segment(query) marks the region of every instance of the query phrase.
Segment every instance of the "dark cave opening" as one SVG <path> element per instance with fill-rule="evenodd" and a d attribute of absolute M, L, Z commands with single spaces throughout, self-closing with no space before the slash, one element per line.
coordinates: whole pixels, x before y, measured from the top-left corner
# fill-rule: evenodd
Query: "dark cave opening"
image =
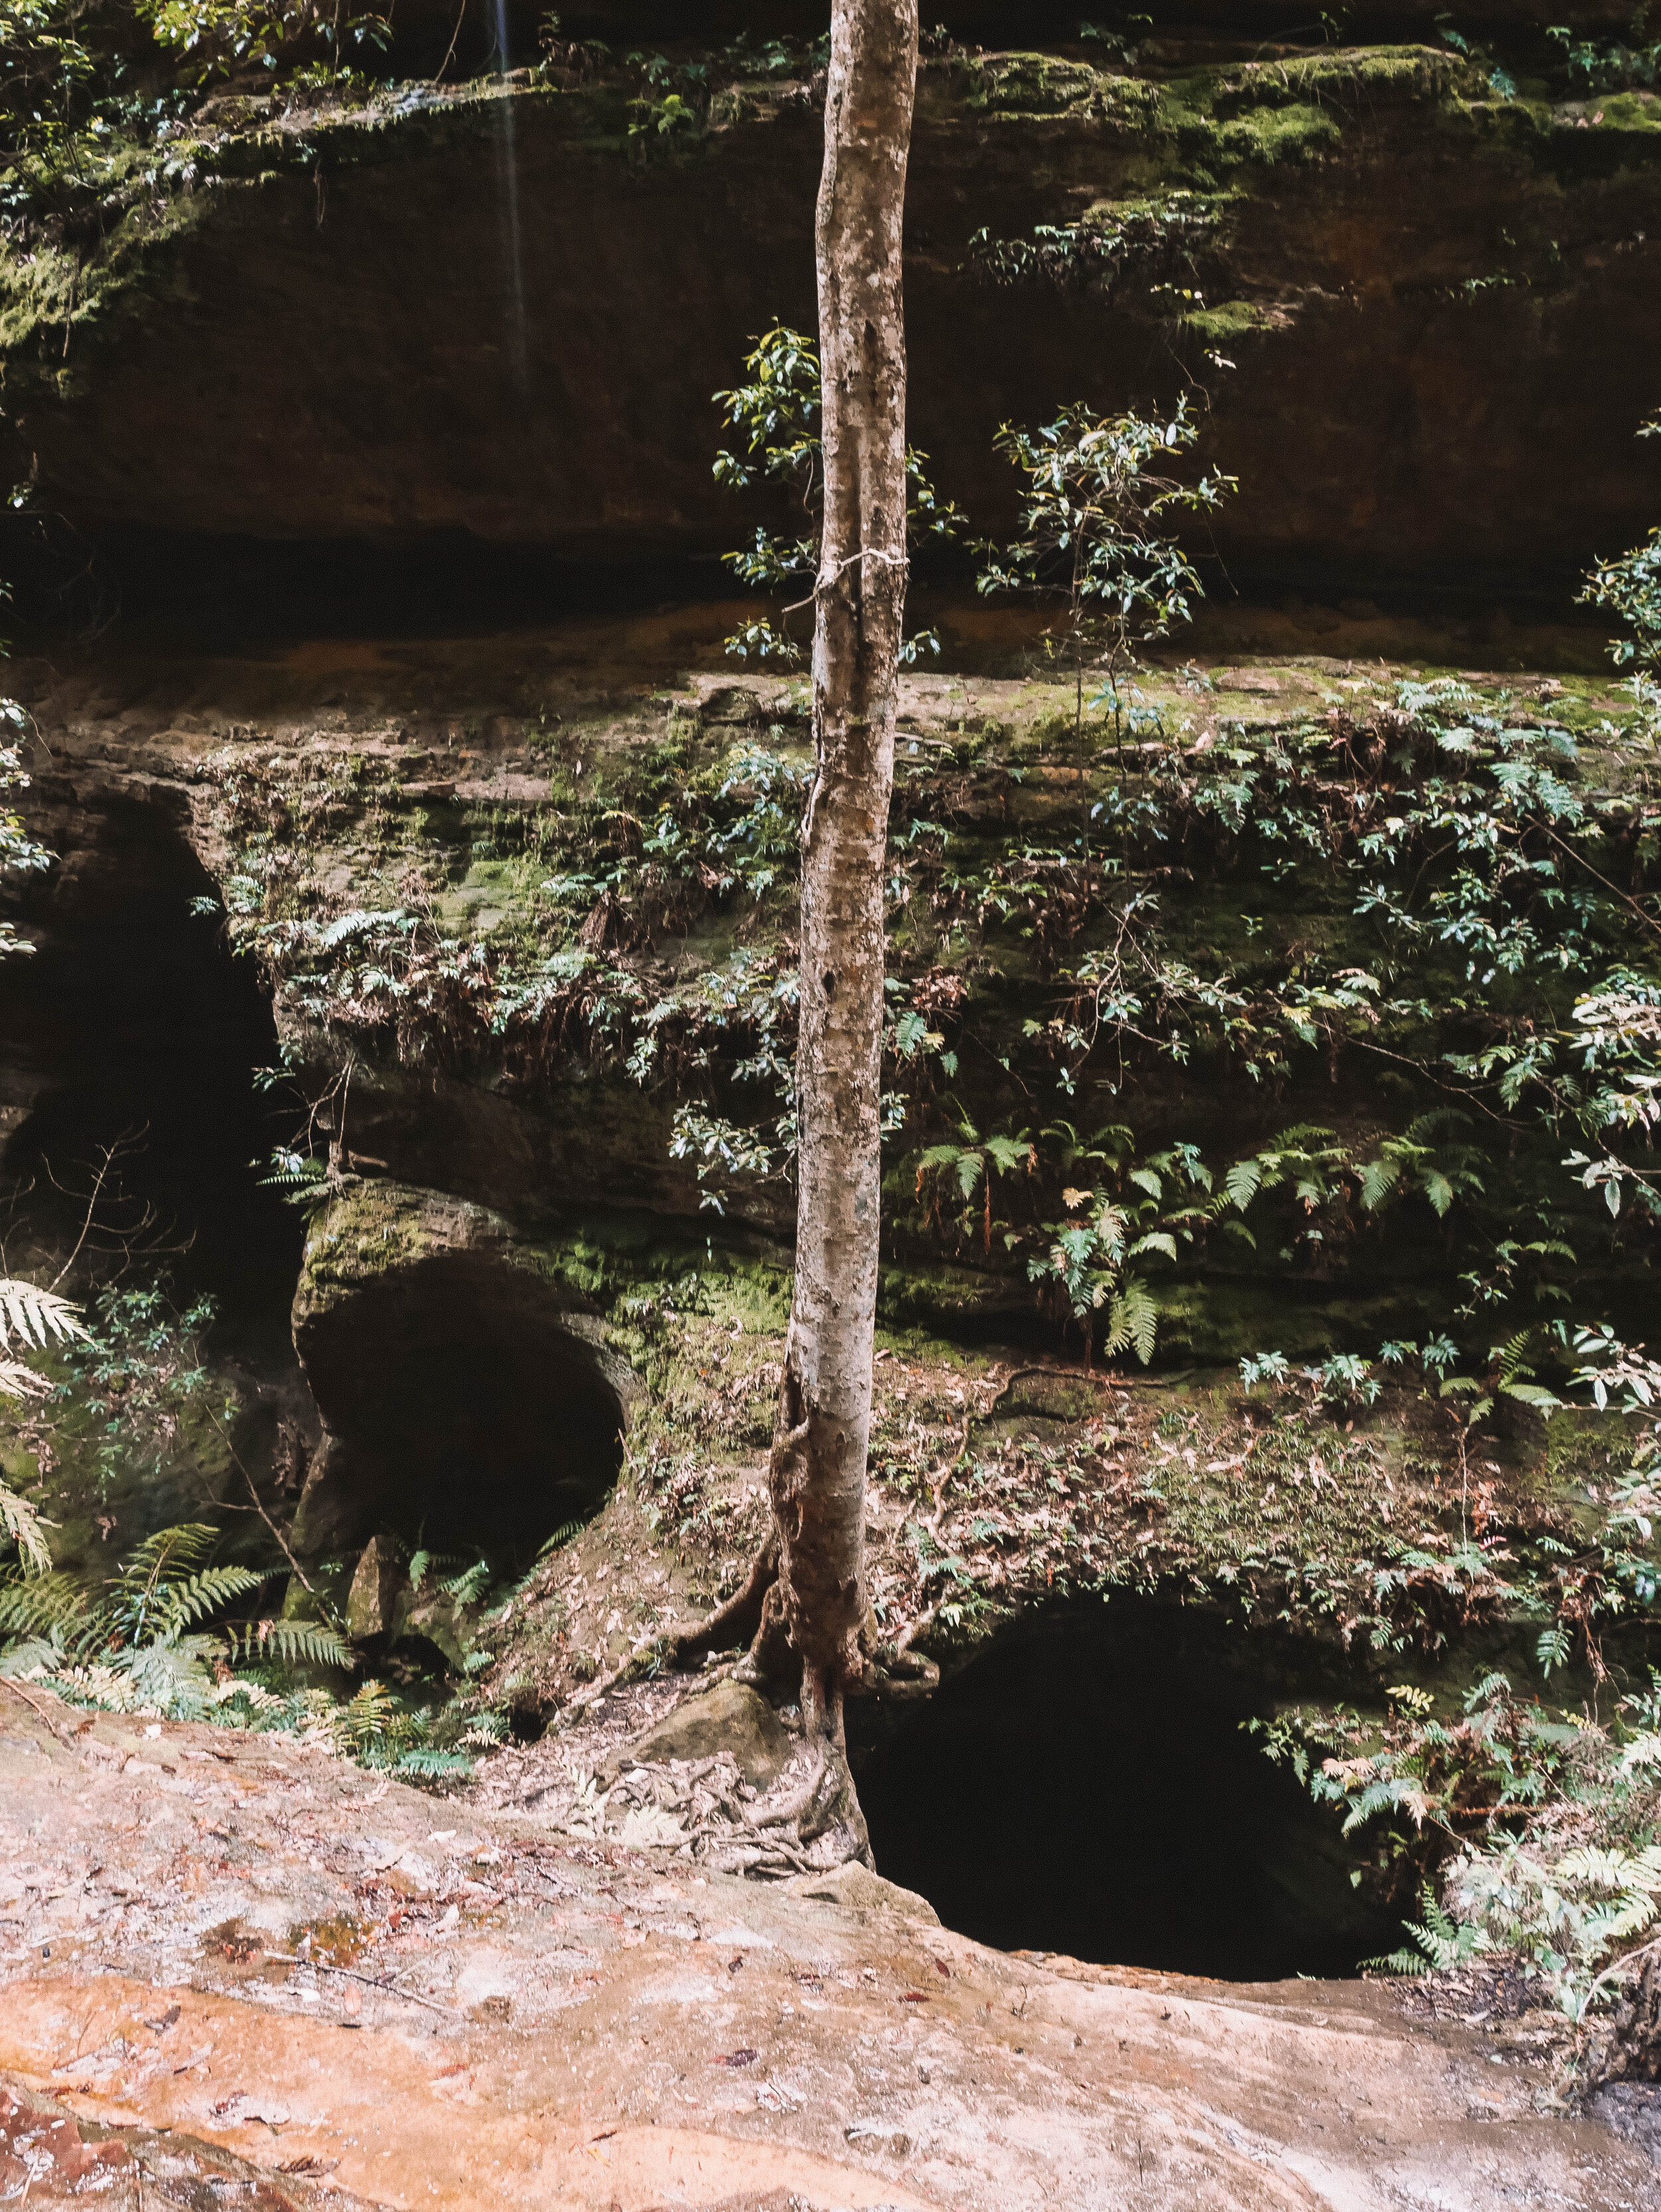
<path fill-rule="evenodd" d="M 233 957 L 219 927 L 214 885 L 179 829 L 156 805 L 113 798 L 76 817 L 76 841 L 47 873 L 8 887 L 7 908 L 36 949 L 0 961 L 0 1110 L 12 1261 L 70 1252 L 88 1222 L 87 1195 L 108 1146 L 123 1148 L 91 1220 L 73 1279 L 81 1287 L 167 1275 L 177 1302 L 210 1292 L 233 1332 L 246 1328 L 281 1346 L 305 1228 L 297 1212 L 260 1183 L 261 1163 L 287 1125 L 254 1087 L 254 1073 L 278 1058 L 273 1014 L 252 962 Z"/>
<path fill-rule="evenodd" d="M 1118 1595 L 1109 1604 L 1017 1631 L 963 1670 L 869 1754 L 857 1778 L 879 1872 L 927 1897 L 951 1928 L 1001 1948 L 1055 1951 L 1088 1960 L 1246 1981 L 1354 1975 L 1361 1960 L 1396 1948 L 1400 1918 L 1351 1876 L 1367 1864 L 1285 1765 L 1273 1765 L 1243 1724 L 1288 1701 L 1331 1698 L 1343 1688 L 1331 1664 L 1262 1632 L 1250 1638 L 1201 1612 Z"/>
<path fill-rule="evenodd" d="M 302 1504 L 298 1540 L 312 1555 L 357 1547 L 384 1528 L 409 1545 L 453 1554 L 483 1552 L 495 1566 L 523 1565 L 559 1528 L 591 1518 L 614 1485 L 621 1467 L 624 1413 L 616 1376 L 547 1283 L 531 1270 L 479 1250 L 439 1251 L 354 1287 L 349 1298 L 299 1320 L 296 1343 L 324 1425 L 324 1448 Z"/>

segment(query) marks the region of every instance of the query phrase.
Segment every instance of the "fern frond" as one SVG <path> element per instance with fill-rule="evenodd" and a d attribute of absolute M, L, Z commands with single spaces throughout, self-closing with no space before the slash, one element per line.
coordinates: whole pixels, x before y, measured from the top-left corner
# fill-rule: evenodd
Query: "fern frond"
<path fill-rule="evenodd" d="M 1125 1256 L 1132 1257 L 1149 1250 L 1158 1251 L 1174 1262 L 1179 1257 L 1174 1237 L 1166 1231 L 1149 1231 L 1130 1244 Z"/>
<path fill-rule="evenodd" d="M 84 1586 L 76 1578 L 58 1570 L 0 1586 L 0 1641 L 18 1635 L 34 1635 L 62 1629 L 88 1615 L 88 1600 Z"/>
<path fill-rule="evenodd" d="M 257 1658 L 273 1661 L 282 1665 L 309 1664 L 339 1668 L 349 1671 L 356 1662 L 349 1646 L 336 1631 L 320 1623 L 300 1620 L 267 1620 L 232 1625 L 226 1634 L 233 1664 L 245 1664 Z"/>
<path fill-rule="evenodd" d="M 50 1396 L 53 1386 L 49 1380 L 22 1363 L 0 1357 L 0 1394 L 16 1398 Z"/>
<path fill-rule="evenodd" d="M 1362 1971 L 1389 1973 L 1399 1977 L 1423 1977 L 1431 1970 L 1431 1961 L 1422 1952 L 1403 1948 L 1391 1954 L 1364 1959 L 1358 1963 Z"/>
<path fill-rule="evenodd" d="M 1503 1394 L 1518 1401 L 1529 1405 L 1543 1413 L 1549 1413 L 1560 1407 L 1562 1401 L 1545 1386 L 1531 1382 L 1517 1382 L 1500 1385 Z"/>
<path fill-rule="evenodd" d="M 134 1595 L 154 1589 L 158 1584 L 198 1567 L 217 1541 L 219 1532 L 213 1525 L 205 1523 L 180 1523 L 161 1529 L 142 1540 L 128 1557 L 116 1579 L 116 1588 Z"/>
<path fill-rule="evenodd" d="M 548 1537 L 538 1551 L 536 1557 L 539 1561 L 546 1559 L 564 1547 L 579 1535 L 585 1524 L 579 1520 L 571 1520 L 562 1524 Z"/>
<path fill-rule="evenodd" d="M 1008 1173 L 1024 1163 L 1030 1168 L 1035 1161 L 1035 1151 L 1024 1131 L 1019 1135 L 994 1135 L 986 1140 L 985 1151 L 1001 1173 Z"/>
<path fill-rule="evenodd" d="M 1512 1382 L 1520 1375 L 1531 1375 L 1534 1370 L 1525 1366 L 1524 1360 L 1534 1332 L 1531 1327 L 1519 1330 L 1504 1346 L 1495 1346 L 1491 1356 L 1497 1360 L 1499 1382 L 1502 1389 Z"/>
<path fill-rule="evenodd" d="M 1537 1639 L 1536 1657 L 1543 1675 L 1548 1679 L 1554 1669 L 1567 1665 L 1570 1656 L 1571 1640 L 1569 1632 L 1560 1622 L 1543 1630 Z"/>
<path fill-rule="evenodd" d="M 1419 1179 L 1422 1190 L 1439 1218 L 1445 1218 L 1454 1202 L 1455 1192 L 1452 1182 L 1446 1175 L 1435 1169 L 1421 1170 Z"/>
<path fill-rule="evenodd" d="M 1131 1346 L 1143 1366 L 1149 1363 L 1156 1341 L 1158 1305 L 1138 1279 L 1129 1276 L 1110 1303 L 1108 1331 L 1104 1350 L 1109 1358 Z"/>
<path fill-rule="evenodd" d="M 46 1348 L 55 1340 L 90 1340 L 89 1332 L 79 1319 L 76 1307 L 70 1301 L 27 1282 L 14 1279 L 0 1279 L 0 1344 L 9 1347 L 15 1340 L 25 1349 Z"/>
<path fill-rule="evenodd" d="M 482 1558 L 460 1573 L 443 1582 L 440 1586 L 444 1593 L 457 1602 L 464 1605 L 474 1603 L 488 1586 L 491 1577 L 488 1561 Z"/>
<path fill-rule="evenodd" d="M 1428 1881 L 1421 1888 L 1421 1908 L 1425 1916 L 1423 1923 L 1403 1922 L 1404 1929 L 1415 1940 L 1416 1952 L 1404 1948 L 1385 1956 L 1361 1960 L 1362 1969 L 1415 1976 L 1464 1965 L 1475 1954 L 1488 1948 L 1488 1940 L 1476 1923 L 1458 1923 L 1440 1904 Z"/>
<path fill-rule="evenodd" d="M 465 1778 L 473 1773 L 475 1762 L 464 1753 L 441 1751 L 427 1747 L 417 1747 L 404 1751 L 397 1759 L 392 1770 L 395 1774 L 418 1778 Z"/>
<path fill-rule="evenodd" d="M 1255 1196 L 1262 1182 L 1264 1171 L 1261 1162 L 1255 1158 L 1235 1163 L 1228 1169 L 1225 1177 L 1225 1188 L 1228 1198 L 1239 1211 L 1245 1211 Z"/>
<path fill-rule="evenodd" d="M 177 1632 L 200 1621 L 221 1607 L 261 1588 L 272 1577 L 244 1568 L 224 1566 L 206 1569 L 181 1582 L 167 1583 L 161 1591 L 155 1606 L 155 1614 L 166 1632 Z"/>
<path fill-rule="evenodd" d="M 42 1520 L 32 1505 L 0 1481 L 0 1532 L 18 1547 L 27 1570 L 43 1576 L 51 1571 L 52 1560 Z"/>
<path fill-rule="evenodd" d="M 1362 1164 L 1361 1169 L 1361 1193 L 1363 1205 L 1367 1211 L 1377 1210 L 1394 1193 L 1400 1176 L 1400 1163 L 1385 1158 Z"/>
<path fill-rule="evenodd" d="M 209 1662 L 221 1655 L 218 1640 L 209 1636 L 168 1634 L 122 1651 L 112 1663 L 111 1671 L 129 1675 L 142 1708 L 155 1710 L 166 1717 L 200 1719 L 209 1708 L 215 1686 Z"/>
<path fill-rule="evenodd" d="M 364 1683 L 339 1712 L 339 1724 L 355 1750 L 366 1750 L 388 1734 L 397 1717 L 397 1700 L 380 1681 L 373 1678 Z"/>

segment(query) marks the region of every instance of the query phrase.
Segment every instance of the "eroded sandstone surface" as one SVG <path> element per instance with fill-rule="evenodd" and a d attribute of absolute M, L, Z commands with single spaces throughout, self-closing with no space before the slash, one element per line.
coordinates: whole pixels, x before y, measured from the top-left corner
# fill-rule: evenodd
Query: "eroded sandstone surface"
<path fill-rule="evenodd" d="M 0 1687 L 0 2069 L 87 2129 L 92 2154 L 32 2155 L 30 2202 L 91 2194 L 151 2205 L 256 2201 L 270 2210 L 355 2200 L 398 2207 L 766 2208 L 1149 2207 L 1169 2212 L 1554 2204 L 1599 2212 L 1661 2203 L 1647 2155 L 1597 2121 L 1557 2111 L 1531 2024 L 1412 2022 L 1387 1988 L 1312 1983 L 1246 1987 L 997 1954 L 943 1929 L 919 1899 L 853 1869 L 771 1886 L 700 1873 L 672 1855 L 575 1838 L 547 1823 L 387 1784 L 294 1742 L 85 1714 L 9 1683 Z"/>

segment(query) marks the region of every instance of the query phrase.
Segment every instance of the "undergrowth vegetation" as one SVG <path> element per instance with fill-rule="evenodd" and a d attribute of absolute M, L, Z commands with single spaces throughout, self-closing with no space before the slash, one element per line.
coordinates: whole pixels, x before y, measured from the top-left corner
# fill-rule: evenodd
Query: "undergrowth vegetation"
<path fill-rule="evenodd" d="M 1624 1688 L 1604 1659 L 1603 1637 L 1653 1604 L 1657 1589 L 1657 1454 L 1661 1451 L 1661 1366 L 1602 1331 L 1581 1333 L 1576 1375 L 1614 1438 L 1600 1480 L 1584 1480 L 1579 1524 L 1507 1528 L 1494 1517 L 1493 1484 L 1475 1481 L 1467 1446 L 1476 1407 L 1455 1413 L 1464 1574 L 1474 1598 L 1515 1622 L 1541 1620 L 1533 1657 L 1543 1679 L 1579 1659 L 1591 1690 L 1579 1707 L 1555 1708 L 1504 1670 L 1488 1671 L 1451 1705 L 1411 1681 L 1392 1687 L 1384 1717 L 1346 1706 L 1288 1709 L 1259 1728 L 1270 1758 L 1288 1763 L 1316 1801 L 1340 1813 L 1344 1833 L 1371 1843 L 1381 1864 L 1415 1876 L 1423 1917 L 1407 1923 L 1411 1943 L 1372 1966 L 1408 1976 L 1490 1964 L 1518 1972 L 1577 2030 L 1576 2061 L 1586 2080 L 1653 2065 L 1653 2022 L 1635 1999 L 1653 1983 L 1661 1891 L 1661 1673 Z"/>
<path fill-rule="evenodd" d="M 227 1441 L 236 1407 L 215 1408 L 201 1340 L 212 1313 L 203 1303 L 179 1313 L 161 1285 L 101 1291 L 89 1322 L 69 1301 L 23 1281 L 0 1282 L 0 1390 L 30 1407 L 23 1434 L 41 1473 L 33 1497 L 0 1480 L 0 1673 L 19 1685 L 38 1684 L 72 1704 L 120 1714 L 288 1732 L 411 1780 L 460 1780 L 472 1771 L 474 1751 L 502 1741 L 508 1719 L 481 1696 L 476 1683 L 489 1656 L 470 1651 L 452 1671 L 415 1622 L 407 1638 L 385 1638 L 381 1669 L 394 1679 L 352 1681 L 363 1661 L 327 1600 L 285 1613 L 283 1586 L 300 1571 L 233 1443 L 229 1453 L 252 1502 L 238 1506 L 191 1457 L 191 1430 L 199 1414 Z M 103 1571 L 55 1557 L 58 1525 L 46 1510 L 47 1474 L 79 1445 L 94 1494 L 162 1495 L 179 1454 L 195 1465 L 204 1517 L 155 1528 Z M 437 1597 L 452 1619 L 476 1616 L 516 1595 L 524 1577 L 498 1578 L 482 1557 L 447 1559 L 396 1544 L 413 1598 Z M 550 1539 L 543 1557 L 576 1532 L 568 1526 Z"/>
<path fill-rule="evenodd" d="M 891 954 L 883 1088 L 896 1253 L 1029 1279 L 1043 1310 L 1088 1351 L 1153 1351 L 1160 1312 L 1187 1317 L 1219 1274 L 1289 1289 L 1345 1275 L 1373 1286 L 1378 1334 L 1507 1337 L 1554 1310 L 1580 1322 L 1579 1292 L 1640 1260 L 1656 1200 L 1649 1143 L 1661 1086 L 1654 566 L 1649 546 L 1597 571 L 1591 594 L 1621 617 L 1631 711 L 1555 714 L 1550 687 L 1510 690 L 1452 677 L 1330 681 L 1324 699 L 1278 716 L 1231 719 L 1203 675 L 1163 678 L 1128 721 L 1117 691 L 1020 727 L 983 715 L 900 746 L 888 876 Z M 657 741 L 615 748 L 576 732 L 548 745 L 549 802 L 515 811 L 404 795 L 411 765 L 381 752 L 236 750 L 216 763 L 221 824 L 236 855 L 222 886 L 228 934 L 272 975 L 288 1028 L 452 1075 L 488 1065 L 511 1096 L 548 1097 L 575 1071 L 646 1096 L 711 1208 L 771 1219 L 785 1212 L 792 1155 L 796 825 L 805 793 L 805 697 L 791 684 L 664 702 Z M 294 1066 L 304 1114 L 278 1170 L 302 1198 L 324 1190 L 350 1085 Z M 350 837 L 376 902 L 318 898 L 320 854 Z M 787 454 L 800 442 L 786 332 L 758 356 L 785 398 L 768 438 Z"/>

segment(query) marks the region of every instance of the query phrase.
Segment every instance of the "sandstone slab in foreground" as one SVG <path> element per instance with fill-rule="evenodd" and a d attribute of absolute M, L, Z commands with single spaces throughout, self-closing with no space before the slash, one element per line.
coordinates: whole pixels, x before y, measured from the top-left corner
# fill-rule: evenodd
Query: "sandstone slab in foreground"
<path fill-rule="evenodd" d="M 291 1741 L 80 1714 L 0 1684 L 0 2067 L 89 2132 L 113 2129 L 130 2156 L 92 2160 L 99 2195 L 150 2205 L 211 2199 L 307 2212 L 327 2193 L 407 2207 L 667 2208 L 1171 2208 L 1174 2211 L 1550 2205 L 1595 2212 L 1661 2205 L 1654 2166 L 1601 2125 L 1545 2111 L 1548 2085 L 1520 2040 L 1407 2023 L 1387 1988 L 1331 1983 L 1245 1987 L 998 1955 L 915 1916 L 902 1894 L 864 1882 L 745 1883 L 394 1786 Z M 41 2171 L 29 2203 L 88 2193 L 88 2179 Z M 185 2169 L 228 2153 L 218 2182 Z"/>

